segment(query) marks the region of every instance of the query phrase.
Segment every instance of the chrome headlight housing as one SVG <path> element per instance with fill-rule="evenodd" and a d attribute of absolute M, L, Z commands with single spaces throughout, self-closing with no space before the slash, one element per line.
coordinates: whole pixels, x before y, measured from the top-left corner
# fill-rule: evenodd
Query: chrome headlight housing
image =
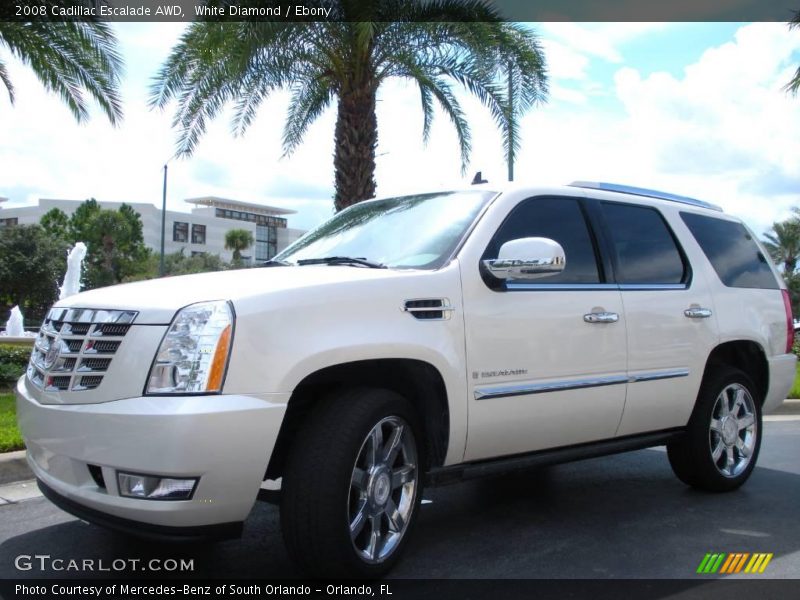
<path fill-rule="evenodd" d="M 150 395 L 214 393 L 221 392 L 233 338 L 234 314 L 231 304 L 226 301 L 211 301 L 189 305 L 177 312 L 158 349 L 149 374 L 145 393 Z"/>

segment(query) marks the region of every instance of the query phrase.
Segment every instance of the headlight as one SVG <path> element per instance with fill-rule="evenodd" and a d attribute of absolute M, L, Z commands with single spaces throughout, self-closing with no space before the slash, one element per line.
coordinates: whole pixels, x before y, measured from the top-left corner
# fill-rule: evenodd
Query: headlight
<path fill-rule="evenodd" d="M 147 394 L 217 393 L 221 391 L 230 351 L 233 328 L 233 310 L 226 300 L 194 304 L 181 309 L 175 317 L 161 343 L 150 371 L 146 390 Z"/>

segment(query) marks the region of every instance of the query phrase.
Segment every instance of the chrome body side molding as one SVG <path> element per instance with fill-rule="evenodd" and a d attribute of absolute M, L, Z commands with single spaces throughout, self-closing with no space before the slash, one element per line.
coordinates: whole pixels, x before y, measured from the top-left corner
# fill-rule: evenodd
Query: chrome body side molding
<path fill-rule="evenodd" d="M 669 370 L 631 375 L 629 379 L 629 383 L 651 381 L 674 378 L 687 377 L 690 373 L 688 369 L 674 369 Z"/>
<path fill-rule="evenodd" d="M 481 388 L 474 391 L 475 400 L 483 400 L 506 397 L 518 396 L 605 386 L 652 381 L 689 376 L 689 369 L 673 369 L 671 370 L 657 371 L 632 375 L 603 376 L 594 378 L 578 379 L 541 383 L 532 383 L 500 385 Z"/>

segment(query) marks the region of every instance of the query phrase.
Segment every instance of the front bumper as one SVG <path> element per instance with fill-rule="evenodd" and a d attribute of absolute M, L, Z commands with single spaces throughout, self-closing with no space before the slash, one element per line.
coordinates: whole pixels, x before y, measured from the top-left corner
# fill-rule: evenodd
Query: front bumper
<path fill-rule="evenodd" d="M 68 512 L 103 525 L 142 534 L 162 532 L 192 537 L 204 527 L 220 525 L 219 529 L 231 530 L 246 518 L 255 501 L 284 416 L 288 394 L 137 397 L 96 404 L 40 405 L 28 389 L 23 376 L 16 387 L 18 421 L 28 452 L 28 462 L 47 495 Z M 180 478 L 200 478 L 191 500 L 154 500 L 120 497 L 117 486 L 117 471 L 149 474 Z M 89 469 L 89 465 L 98 467 L 103 479 L 99 483 Z M 146 524 L 139 532 L 130 522 Z"/>

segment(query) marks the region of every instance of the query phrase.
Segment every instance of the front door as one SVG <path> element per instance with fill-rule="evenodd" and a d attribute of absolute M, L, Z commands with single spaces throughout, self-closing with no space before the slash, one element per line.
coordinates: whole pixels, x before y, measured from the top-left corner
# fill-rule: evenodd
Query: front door
<path fill-rule="evenodd" d="M 626 321 L 619 288 L 606 280 L 607 272 L 597 253 L 598 244 L 590 230 L 583 200 L 563 197 L 536 197 L 523 200 L 512 210 L 489 243 L 481 259 L 495 258 L 503 242 L 526 237 L 552 238 L 564 248 L 567 265 L 562 273 L 530 283 L 499 282 L 474 265 L 462 264 L 469 387 L 469 426 L 465 460 L 476 460 L 586 442 L 614 437 L 619 424 L 626 395 Z"/>

